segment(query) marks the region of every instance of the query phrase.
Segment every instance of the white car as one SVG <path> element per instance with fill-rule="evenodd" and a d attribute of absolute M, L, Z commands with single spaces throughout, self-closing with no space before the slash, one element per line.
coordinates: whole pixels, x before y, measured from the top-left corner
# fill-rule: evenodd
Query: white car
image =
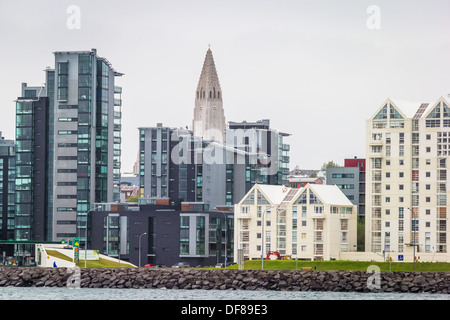
<path fill-rule="evenodd" d="M 172 268 L 184 268 L 189 267 L 189 264 L 185 262 L 181 262 L 177 263 L 178 264 L 172 266 Z"/>

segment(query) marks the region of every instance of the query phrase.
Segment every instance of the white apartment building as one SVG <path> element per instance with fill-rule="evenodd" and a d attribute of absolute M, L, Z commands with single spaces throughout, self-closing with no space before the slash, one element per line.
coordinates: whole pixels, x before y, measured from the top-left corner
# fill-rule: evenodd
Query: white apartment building
<path fill-rule="evenodd" d="M 356 234 L 357 206 L 353 205 L 337 186 L 308 184 L 302 188 L 298 189 L 277 185 L 267 185 L 255 184 L 239 203 L 235 205 L 235 257 L 238 257 L 238 250 L 242 248 L 244 259 L 257 259 L 266 258 L 269 252 L 277 252 L 282 256 L 290 255 L 292 259 L 317 260 L 339 259 L 341 252 L 356 251 Z"/>
<path fill-rule="evenodd" d="M 447 242 L 448 237 L 447 222 L 449 179 L 447 170 L 450 166 L 450 104 L 443 97 L 432 103 L 412 103 L 387 99 L 367 122 L 366 127 L 367 140 L 366 145 L 367 158 L 366 173 L 366 225 L 365 239 L 366 251 L 392 256 L 394 260 L 412 261 L 414 254 L 413 249 L 415 244 L 415 256 L 422 261 L 441 261 L 447 254 L 448 249 Z"/>

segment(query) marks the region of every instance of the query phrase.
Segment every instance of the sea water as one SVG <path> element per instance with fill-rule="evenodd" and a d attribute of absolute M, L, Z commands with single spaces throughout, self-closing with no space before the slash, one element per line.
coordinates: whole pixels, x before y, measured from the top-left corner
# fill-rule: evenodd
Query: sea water
<path fill-rule="evenodd" d="M 0 289 L 0 300 L 257 300 L 261 301 L 266 300 L 450 300 L 450 294 L 405 293 L 374 293 L 340 292 L 304 291 L 295 292 L 289 291 L 259 291 L 237 290 L 204 290 L 198 289 L 194 290 L 172 289 L 114 289 L 102 288 L 98 289 L 90 288 L 71 288 L 63 287 L 59 288 L 49 287 L 4 287 Z"/>

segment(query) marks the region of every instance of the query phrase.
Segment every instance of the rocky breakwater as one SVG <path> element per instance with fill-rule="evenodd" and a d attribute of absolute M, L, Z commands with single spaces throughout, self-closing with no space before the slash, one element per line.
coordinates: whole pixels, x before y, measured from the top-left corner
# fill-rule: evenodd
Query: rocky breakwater
<path fill-rule="evenodd" d="M 372 292 L 377 292 L 450 293 L 450 273 L 436 272 L 392 272 L 368 273 L 361 271 L 315 271 L 311 270 L 293 271 L 272 270 L 262 271 L 258 270 L 188 269 L 161 269 L 125 268 L 121 269 L 105 268 L 80 269 L 76 268 L 20 268 L 2 267 L 0 271 L 0 287 L 10 286 L 21 287 L 65 287 L 98 288 L 130 288 L 141 289 L 148 288 L 222 290 L 273 290 L 296 291 Z"/>

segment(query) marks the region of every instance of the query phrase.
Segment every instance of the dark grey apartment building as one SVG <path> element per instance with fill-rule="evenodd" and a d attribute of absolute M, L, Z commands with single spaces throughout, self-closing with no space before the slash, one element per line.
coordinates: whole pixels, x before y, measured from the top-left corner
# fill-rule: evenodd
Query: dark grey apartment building
<path fill-rule="evenodd" d="M 365 212 L 365 159 L 354 158 L 352 159 L 345 159 L 344 167 L 331 167 L 327 168 L 326 177 L 326 184 L 338 186 L 347 197 L 353 204 L 358 206 L 358 218 L 365 218 Z"/>
<path fill-rule="evenodd" d="M 14 239 L 15 200 L 15 144 L 14 140 L 8 140 L 3 137 L 0 131 L 0 197 L 1 201 L 0 210 L 0 240 L 5 240 Z M 0 253 L 1 255 L 4 251 L 6 255 L 12 255 L 13 247 L 11 246 L 4 246 L 0 245 Z"/>
<path fill-rule="evenodd" d="M 127 261 L 138 266 L 150 263 L 171 266 L 179 262 L 186 262 L 192 266 L 207 266 L 225 262 L 225 252 L 227 259 L 227 264 L 233 260 L 233 213 L 230 208 L 222 208 L 223 211 L 217 210 L 206 210 L 203 203 L 183 203 L 180 205 L 141 205 L 133 207 L 122 204 L 100 204 L 101 209 L 92 213 L 92 249 L 99 249 L 101 253 Z"/>

